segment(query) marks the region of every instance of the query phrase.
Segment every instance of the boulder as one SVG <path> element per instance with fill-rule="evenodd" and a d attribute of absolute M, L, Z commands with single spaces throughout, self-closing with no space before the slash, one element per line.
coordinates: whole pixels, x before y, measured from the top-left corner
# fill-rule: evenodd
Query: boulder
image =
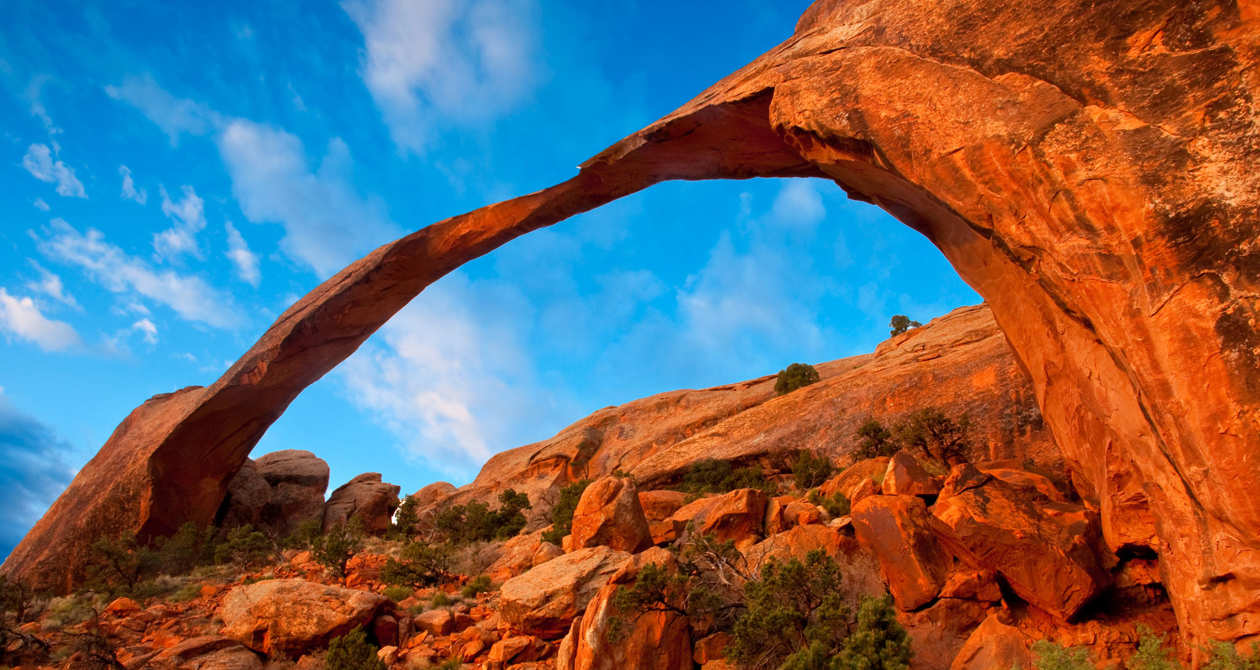
<path fill-rule="evenodd" d="M 355 477 L 332 493 L 324 507 L 323 524 L 325 529 L 348 522 L 354 516 L 362 520 L 367 531 L 374 533 L 382 533 L 389 529 L 393 514 L 399 504 L 399 486 L 382 482 L 382 475 L 378 473 L 366 473 Z"/>
<path fill-rule="evenodd" d="M 570 550 L 602 545 L 618 550 L 634 553 L 653 545 L 652 536 L 633 481 L 626 477 L 612 476 L 597 480 L 586 487 L 575 509 L 572 521 L 571 538 L 569 542 Z"/>
<path fill-rule="evenodd" d="M 558 661 L 558 666 L 581 670 L 690 670 L 693 666 L 689 624 L 687 618 L 674 612 L 647 612 L 636 615 L 620 613 L 611 602 L 620 584 L 606 584 L 592 599 L 575 630 L 576 644 L 571 646 L 572 660 Z M 618 636 L 614 637 L 610 634 L 613 625 L 619 626 Z"/>
<path fill-rule="evenodd" d="M 852 510 L 852 521 L 858 541 L 877 558 L 885 580 L 898 608 L 904 611 L 915 610 L 933 601 L 939 594 L 954 563 L 953 557 L 941 543 L 935 526 L 939 524 L 929 512 L 923 500 L 915 496 L 873 496 L 860 501 Z"/>
<path fill-rule="evenodd" d="M 416 505 L 418 509 L 423 510 L 435 504 L 452 495 L 456 492 L 456 487 L 450 483 L 444 482 L 435 482 L 422 488 L 410 496 Z"/>
<path fill-rule="evenodd" d="M 226 495 L 216 520 L 217 525 L 228 528 L 249 525 L 259 528 L 264 527 L 264 516 L 267 505 L 272 501 L 272 487 L 262 475 L 259 467 L 255 461 L 247 459 L 234 477 L 229 482 Z"/>
<path fill-rule="evenodd" d="M 768 537 L 764 540 L 744 550 L 744 554 L 753 573 L 760 572 L 757 567 L 772 559 L 783 561 L 790 558 L 804 559 L 808 553 L 814 550 L 821 550 L 833 557 L 838 555 L 847 548 L 855 548 L 853 539 L 845 536 L 837 530 L 821 524 L 811 524 L 792 528 Z"/>
<path fill-rule="evenodd" d="M 908 495 L 935 496 L 940 492 L 941 482 L 922 467 L 916 458 L 904 449 L 897 452 L 891 457 L 884 475 L 881 492 L 885 495 Z"/>
<path fill-rule="evenodd" d="M 379 594 L 320 584 L 299 579 L 274 579 L 236 587 L 225 595 L 216 613 L 223 622 L 222 635 L 238 641 L 253 650 L 273 657 L 296 658 L 309 651 L 326 647 L 329 641 L 359 626 L 368 627 L 378 614 L 389 611 L 393 604 L 389 599 Z"/>
<path fill-rule="evenodd" d="M 516 635 L 503 638 L 495 642 L 489 649 L 485 663 L 485 670 L 503 670 L 508 667 L 518 668 L 520 664 L 528 663 L 546 657 L 550 652 L 552 648 L 548 643 L 533 636 L 523 635 Z"/>
<path fill-rule="evenodd" d="M 632 556 L 628 553 L 600 546 L 576 550 L 551 560 L 505 582 L 500 589 L 500 614 L 507 625 L 517 632 L 550 640 L 559 638 L 566 633 L 573 619 L 584 610 L 591 599 Z"/>
<path fill-rule="evenodd" d="M 1003 623 L 997 613 L 990 613 L 971 633 L 949 666 L 950 670 L 989 670 L 993 668 L 1033 668 L 1033 657 L 1029 650 L 1029 641 L 1017 628 Z"/>
<path fill-rule="evenodd" d="M 202 636 L 183 641 L 160 652 L 141 667 L 151 670 L 262 670 L 265 666 L 256 653 L 243 645 L 238 641 L 224 636 Z"/>
<path fill-rule="evenodd" d="M 847 495 L 858 485 L 866 481 L 875 481 L 881 479 L 887 470 L 889 457 L 878 457 L 859 460 L 825 482 L 819 487 L 820 493 L 827 498 L 839 493 Z"/>
<path fill-rule="evenodd" d="M 330 471 L 327 463 L 310 452 L 302 450 L 283 450 L 263 455 L 256 462 L 259 472 L 272 488 L 270 500 L 263 514 L 263 520 L 265 524 L 283 533 L 289 532 L 305 521 L 322 519 L 325 495 L 329 481 Z"/>
<path fill-rule="evenodd" d="M 562 549 L 551 543 L 542 541 L 543 529 L 532 533 L 520 534 L 504 542 L 499 549 L 498 558 L 483 572 L 494 581 L 499 583 L 503 582 L 564 553 Z"/>
<path fill-rule="evenodd" d="M 1047 497 L 1034 485 L 1014 484 L 980 472 L 970 465 L 959 465 L 952 471 L 932 512 L 972 554 L 979 565 L 998 572 L 1018 595 L 1031 604 L 1064 621 L 1071 618 L 1091 599 L 1110 583 L 1110 577 L 1100 564 L 1101 538 L 1097 516 L 1077 504 L 1060 502 Z"/>
<path fill-rule="evenodd" d="M 670 541 L 676 536 L 674 527 L 670 517 L 687 503 L 687 495 L 679 491 L 667 490 L 639 491 L 638 497 L 650 530 L 654 544 L 660 544 Z"/>
<path fill-rule="evenodd" d="M 755 542 L 762 534 L 768 499 L 765 493 L 756 489 L 740 489 L 721 495 L 699 499 L 681 508 L 670 517 L 675 534 L 686 532 L 713 535 L 720 541 L 735 540 L 737 544 Z"/>

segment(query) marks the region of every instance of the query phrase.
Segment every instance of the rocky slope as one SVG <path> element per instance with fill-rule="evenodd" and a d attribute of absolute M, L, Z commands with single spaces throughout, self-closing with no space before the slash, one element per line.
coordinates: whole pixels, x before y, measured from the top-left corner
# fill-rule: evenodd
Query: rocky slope
<path fill-rule="evenodd" d="M 1156 553 L 1182 632 L 1195 641 L 1244 641 L 1260 635 L 1260 474 L 1253 465 L 1260 448 L 1260 248 L 1256 214 L 1260 209 L 1260 133 L 1254 107 L 1260 26 L 1253 2 L 1146 0 L 1124 3 L 1056 0 L 1040 3 L 817 0 L 786 41 L 670 115 L 592 158 L 570 182 L 438 223 L 381 248 L 339 273 L 289 309 L 215 385 L 155 397 L 134 411 L 5 563 L 5 573 L 65 588 L 80 580 L 88 546 L 100 532 L 131 530 L 148 537 L 170 532 L 186 520 L 209 522 L 256 441 L 299 392 L 342 360 L 403 305 L 438 277 L 508 240 L 664 180 L 786 176 L 831 178 L 854 197 L 878 204 L 927 236 L 986 300 L 1030 379 L 1043 417 L 1078 477 L 1078 491 L 1100 509 L 1103 541 L 1111 553 Z"/>

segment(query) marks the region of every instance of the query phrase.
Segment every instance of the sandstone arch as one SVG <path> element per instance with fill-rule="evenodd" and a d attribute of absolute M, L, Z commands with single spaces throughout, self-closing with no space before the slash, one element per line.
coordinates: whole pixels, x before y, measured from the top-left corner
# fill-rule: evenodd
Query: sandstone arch
<path fill-rule="evenodd" d="M 1260 380 L 1258 335 L 1260 143 L 1255 106 L 1260 31 L 1255 4 L 1225 0 L 1141 0 L 1125 3 L 1058 0 L 1043 3 L 819 0 L 802 18 L 793 37 L 668 116 L 586 162 L 577 177 L 552 188 L 443 221 L 372 252 L 301 299 L 214 385 L 153 398 L 134 411 L 3 565 L 6 572 L 68 587 L 89 538 L 105 528 L 167 533 L 185 519 L 211 519 L 226 484 L 258 439 L 300 391 L 340 362 L 425 286 L 461 264 L 523 234 L 667 179 L 803 176 L 832 178 L 854 197 L 876 203 L 929 237 L 987 301 L 1033 381 L 1042 410 L 1084 496 L 1099 504 L 1109 547 L 1142 546 L 1156 550 L 1183 631 L 1193 639 L 1244 639 L 1260 632 Z"/>

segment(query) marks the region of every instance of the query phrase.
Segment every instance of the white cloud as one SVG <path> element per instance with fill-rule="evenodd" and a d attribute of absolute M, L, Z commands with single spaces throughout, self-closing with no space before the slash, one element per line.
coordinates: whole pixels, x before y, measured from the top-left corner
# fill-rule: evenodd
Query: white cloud
<path fill-rule="evenodd" d="M 78 333 L 67 323 L 47 318 L 31 298 L 10 295 L 5 288 L 0 287 L 0 330 L 33 343 L 45 351 L 61 351 L 79 347 L 81 343 Z"/>
<path fill-rule="evenodd" d="M 313 270 L 322 277 L 327 277 L 371 249 L 400 235 L 402 231 L 389 220 L 384 207 L 379 201 L 361 196 L 350 183 L 349 174 L 353 164 L 347 146 L 338 138 L 330 142 L 327 154 L 316 170 L 309 168 L 303 145 L 297 137 L 272 127 L 237 119 L 229 124 L 219 138 L 219 147 L 232 181 L 233 192 L 244 214 L 254 222 L 279 222 L 287 232 L 280 245 L 286 255 Z"/>
<path fill-rule="evenodd" d="M 128 103 L 140 110 L 167 134 L 172 145 L 176 144 L 181 134 L 204 135 L 222 124 L 222 117 L 207 106 L 187 99 L 176 98 L 156 84 L 151 77 L 128 77 L 122 84 L 106 86 L 105 91 L 110 97 Z"/>
<path fill-rule="evenodd" d="M 125 165 L 120 165 L 119 172 L 122 178 L 121 197 L 126 200 L 131 200 L 141 205 L 147 204 L 147 191 L 143 188 L 137 189 L 134 182 L 131 170 Z"/>
<path fill-rule="evenodd" d="M 361 74 L 388 126 L 396 145 L 415 152 L 422 150 L 437 126 L 448 124 L 472 125 L 491 121 L 511 109 L 529 93 L 536 79 L 534 64 L 536 44 L 533 0 L 425 0 L 347 0 L 341 5 L 363 32 L 365 48 Z"/>
<path fill-rule="evenodd" d="M 201 258 L 195 235 L 205 228 L 206 222 L 204 215 L 204 203 L 192 187 L 186 185 L 182 188 L 184 197 L 177 203 L 171 200 L 164 187 L 161 190 L 162 203 L 161 208 L 163 213 L 175 223 L 171 228 L 154 235 L 153 246 L 158 256 L 170 260 L 182 254 L 189 254 Z"/>
<path fill-rule="evenodd" d="M 158 331 L 156 326 L 150 319 L 144 318 L 134 323 L 131 328 L 134 331 L 141 333 L 146 343 L 154 346 L 157 342 Z"/>
<path fill-rule="evenodd" d="M 771 209 L 770 216 L 774 222 L 787 226 L 811 229 L 825 218 L 826 212 L 821 196 L 813 180 L 801 179 L 790 179 L 785 182 L 776 197 Z"/>
<path fill-rule="evenodd" d="M 36 198 L 33 203 L 34 207 L 42 211 L 46 212 L 50 211 L 51 208 L 48 203 L 41 198 Z"/>
<path fill-rule="evenodd" d="M 199 277 L 180 275 L 170 270 L 156 271 L 141 260 L 128 255 L 118 247 L 107 242 L 101 232 L 91 229 L 82 234 L 61 219 L 53 219 L 44 238 L 39 240 L 40 250 L 50 257 L 82 268 L 108 290 L 118 293 L 134 293 L 170 307 L 184 319 L 219 328 L 233 328 L 242 324 L 243 320 L 230 296 L 213 288 Z"/>
<path fill-rule="evenodd" d="M 57 127 L 48 113 L 42 101 L 42 87 L 50 78 L 46 75 L 33 77 L 25 92 L 26 96 L 30 103 L 30 111 L 32 115 L 39 119 L 44 126 L 46 131 L 51 137 L 63 132 L 61 128 Z"/>
<path fill-rule="evenodd" d="M 226 255 L 234 265 L 240 278 L 251 285 L 257 287 L 260 281 L 259 259 L 250 249 L 243 237 L 231 222 L 225 222 L 225 227 L 228 239 L 229 248 Z"/>
<path fill-rule="evenodd" d="M 40 181 L 57 184 L 56 191 L 60 196 L 83 198 L 87 197 L 83 185 L 76 177 L 73 169 L 69 167 L 62 161 L 54 159 L 52 150 L 45 144 L 31 144 L 23 158 L 22 165 L 30 174 Z"/>
<path fill-rule="evenodd" d="M 384 326 L 379 335 L 340 367 L 352 402 L 374 414 L 375 418 L 397 435 L 409 452 L 453 476 L 469 476 L 489 455 L 532 439 L 519 433 L 521 427 L 545 425 L 552 394 L 541 393 L 521 337 L 531 307 L 510 284 L 475 285 L 457 271 L 430 288 Z"/>
<path fill-rule="evenodd" d="M 60 277 L 44 268 L 39 264 L 32 260 L 31 264 L 40 274 L 40 280 L 27 282 L 26 286 L 29 290 L 46 295 L 70 307 L 78 309 L 79 305 L 72 295 L 65 292 L 63 283 Z"/>

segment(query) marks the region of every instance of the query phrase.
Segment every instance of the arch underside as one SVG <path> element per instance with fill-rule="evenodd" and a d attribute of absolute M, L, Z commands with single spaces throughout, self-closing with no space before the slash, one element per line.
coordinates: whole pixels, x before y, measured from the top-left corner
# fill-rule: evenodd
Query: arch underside
<path fill-rule="evenodd" d="M 586 162 L 577 176 L 557 186 L 442 221 L 373 251 L 298 300 L 216 384 L 152 398 L 132 413 L 4 564 L 4 570 L 49 585 L 73 585 L 88 545 L 101 531 L 136 530 L 148 535 L 168 534 L 184 522 L 212 520 L 230 480 L 262 435 L 302 390 L 331 370 L 423 289 L 453 269 L 519 236 L 666 180 L 795 177 L 831 178 L 855 198 L 878 205 L 928 237 L 987 302 L 1036 388 L 1039 404 L 1084 498 L 1099 508 L 1108 548 L 1145 547 L 1156 552 L 1184 634 L 1237 641 L 1260 631 L 1260 471 L 1252 460 L 1260 451 L 1257 309 L 1258 281 L 1256 146 L 1247 76 L 1258 33 L 1228 2 L 1194 16 L 1182 16 L 1175 1 L 1139 3 L 1137 9 L 1064 0 L 1036 11 L 976 4 L 983 17 L 936 16 L 937 4 L 882 0 L 880 10 L 823 0 L 808 11 L 795 36 L 671 114 Z M 1057 61 L 1065 41 L 1073 41 L 1067 63 Z"/>

